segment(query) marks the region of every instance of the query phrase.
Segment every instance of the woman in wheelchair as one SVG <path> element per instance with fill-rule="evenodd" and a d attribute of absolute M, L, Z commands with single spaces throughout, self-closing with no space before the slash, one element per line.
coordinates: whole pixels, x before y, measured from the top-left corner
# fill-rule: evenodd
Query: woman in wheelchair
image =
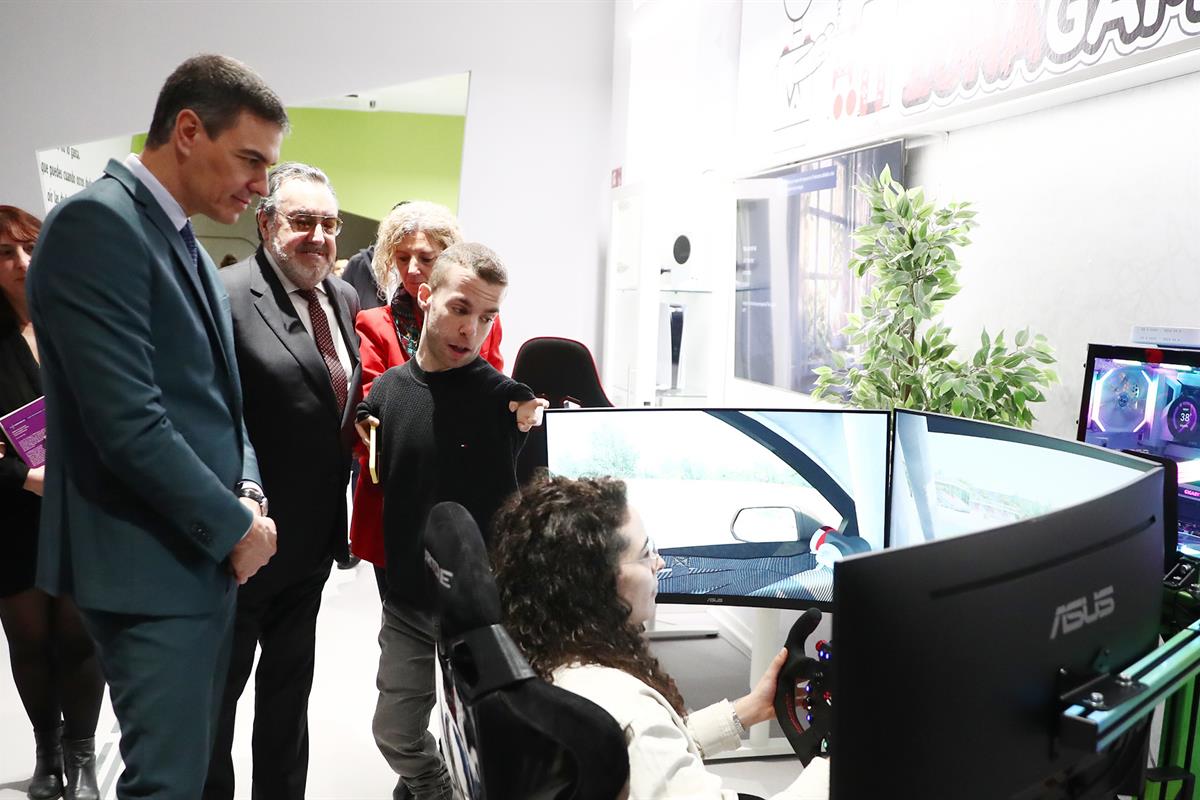
<path fill-rule="evenodd" d="M 495 521 L 493 563 L 501 598 L 506 628 L 539 676 L 589 699 L 610 713 L 626 733 L 630 765 L 630 797 L 634 800 L 654 798 L 737 798 L 737 791 L 723 789 L 720 777 L 706 770 L 702 758 L 738 746 L 743 729 L 771 718 L 776 676 L 787 655 L 782 649 L 751 693 L 733 702 L 726 700 L 689 713 L 675 683 L 650 652 L 641 631 L 653 612 L 658 570 L 664 566 L 635 509 L 628 505 L 624 482 L 609 478 L 544 478 L 526 487 L 499 512 Z M 803 800 L 827 797 L 828 767 L 825 759 L 815 759 L 791 786 L 771 800 Z"/>

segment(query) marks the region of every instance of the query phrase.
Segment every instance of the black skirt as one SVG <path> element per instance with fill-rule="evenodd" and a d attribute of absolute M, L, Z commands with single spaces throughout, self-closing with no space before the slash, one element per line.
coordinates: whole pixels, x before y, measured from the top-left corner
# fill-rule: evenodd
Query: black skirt
<path fill-rule="evenodd" d="M 32 588 L 35 582 L 37 556 L 40 498 L 29 492 L 17 489 L 0 489 L 0 598 L 7 597 Z"/>

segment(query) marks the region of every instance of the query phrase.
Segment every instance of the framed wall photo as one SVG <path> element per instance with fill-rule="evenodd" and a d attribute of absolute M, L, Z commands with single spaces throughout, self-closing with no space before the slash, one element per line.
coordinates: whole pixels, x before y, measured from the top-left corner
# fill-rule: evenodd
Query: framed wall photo
<path fill-rule="evenodd" d="M 877 177 L 886 165 L 895 179 L 903 183 L 904 141 L 894 141 L 799 163 L 736 184 L 737 202 L 734 327 L 734 377 L 806 393 L 815 386 L 814 368 L 832 364 L 832 353 L 849 349 L 842 331 L 851 313 L 857 312 L 868 289 L 868 279 L 855 277 L 847 267 L 854 248 L 851 233 L 869 220 L 869 205 L 853 188 L 864 180 Z"/>

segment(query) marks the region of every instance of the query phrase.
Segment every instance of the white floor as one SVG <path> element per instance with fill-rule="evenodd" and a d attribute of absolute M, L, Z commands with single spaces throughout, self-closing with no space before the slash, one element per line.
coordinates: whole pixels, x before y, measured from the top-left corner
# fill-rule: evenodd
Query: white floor
<path fill-rule="evenodd" d="M 310 764 L 307 797 L 325 800 L 389 800 L 396 779 L 375 748 L 370 729 L 375 699 L 374 681 L 378 657 L 379 602 L 372 571 L 363 563 L 352 571 L 335 570 L 325 588 L 317 636 L 318 648 L 316 672 L 310 703 Z M 30 729 L 6 666 L 0 668 L 0 800 L 23 799 L 33 763 L 33 744 Z M 785 787 L 799 773 L 799 762 L 790 758 L 781 760 L 724 762 L 710 766 L 725 778 L 727 788 L 767 797 Z M 116 777 L 120 770 L 115 719 L 106 700 L 97 731 L 98 771 L 104 798 L 114 798 Z M 249 686 L 240 703 L 234 758 L 238 777 L 237 798 L 250 798 L 250 734 L 254 699 Z M 7 665 L 7 645 L 0 636 L 0 664 Z M 660 607 L 659 615 L 668 619 L 672 613 L 696 613 L 692 610 L 673 612 L 671 607 Z"/>

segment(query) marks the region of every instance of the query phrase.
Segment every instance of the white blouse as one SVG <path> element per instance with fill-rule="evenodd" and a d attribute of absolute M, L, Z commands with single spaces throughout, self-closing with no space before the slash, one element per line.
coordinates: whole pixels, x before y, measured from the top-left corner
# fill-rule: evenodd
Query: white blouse
<path fill-rule="evenodd" d="M 708 771 L 701 759 L 740 746 L 740 738 L 734 724 L 732 704 L 725 700 L 691 713 L 686 719 L 681 718 L 661 694 L 640 680 L 620 670 L 603 666 L 575 664 L 558 668 L 552 675 L 554 684 L 587 698 L 609 712 L 624 731 L 628 747 L 630 766 L 630 800 L 688 799 L 705 800 L 737 800 L 738 792 L 723 788 L 720 777 Z M 828 761 L 820 758 L 812 761 L 795 782 L 770 800 L 828 800 Z"/>

